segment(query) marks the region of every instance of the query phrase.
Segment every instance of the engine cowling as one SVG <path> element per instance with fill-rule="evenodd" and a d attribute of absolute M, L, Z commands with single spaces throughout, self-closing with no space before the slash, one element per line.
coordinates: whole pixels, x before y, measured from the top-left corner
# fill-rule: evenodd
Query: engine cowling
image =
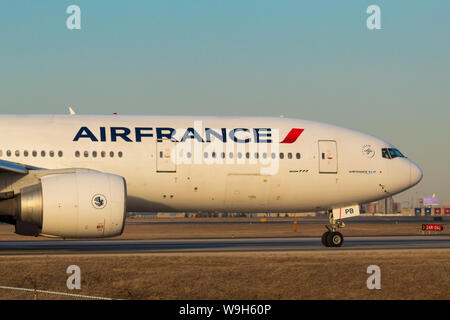
<path fill-rule="evenodd" d="M 42 234 L 47 235 L 76 238 L 89 238 L 110 237 L 119 235 L 123 232 L 126 212 L 126 184 L 124 178 L 116 175 L 98 172 L 75 172 L 73 173 L 53 174 L 41 177 L 41 183 L 23 188 L 22 187 L 19 202 L 20 206 L 17 220 L 27 224 L 38 226 Z"/>

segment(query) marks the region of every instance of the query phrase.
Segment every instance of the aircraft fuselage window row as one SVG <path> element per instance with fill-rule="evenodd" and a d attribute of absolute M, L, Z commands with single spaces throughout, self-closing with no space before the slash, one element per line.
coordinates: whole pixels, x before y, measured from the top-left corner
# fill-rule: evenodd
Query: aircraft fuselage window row
<path fill-rule="evenodd" d="M 103 151 L 99 152 L 95 151 L 92 151 L 91 154 L 92 157 L 95 158 L 99 157 L 104 158 L 108 156 L 109 154 L 109 157 L 113 158 L 115 155 L 114 151 L 107 152 Z M 89 151 L 84 151 L 82 156 L 86 158 L 90 156 Z M 81 156 L 81 152 L 79 151 L 75 151 L 75 157 L 79 158 Z M 121 158 L 123 157 L 123 152 L 120 151 L 116 153 L 118 157 Z"/>
<path fill-rule="evenodd" d="M 39 154 L 41 157 L 45 157 L 47 155 L 47 151 L 41 151 L 39 152 L 35 150 L 31 151 L 31 157 L 37 157 Z M 48 154 L 51 158 L 56 156 L 61 157 L 63 156 L 63 152 L 61 151 L 56 152 L 54 151 L 49 151 Z M 30 156 L 30 152 L 28 150 L 24 150 L 22 154 L 25 158 L 26 157 Z M 18 150 L 14 150 L 14 154 L 16 157 L 20 157 L 22 153 Z M 11 150 L 6 150 L 6 156 L 10 158 L 13 154 Z M 0 150 L 0 157 L 3 157 L 3 152 L 4 151 Z"/>
<path fill-rule="evenodd" d="M 41 157 L 46 157 L 47 155 L 51 157 L 63 157 L 63 151 L 49 151 L 48 153 L 45 151 L 41 151 L 39 152 L 35 150 L 31 151 L 31 153 L 32 158 L 33 157 L 37 157 L 38 155 Z M 115 156 L 115 152 L 112 151 L 108 152 L 102 151 L 98 153 L 97 151 L 92 151 L 91 156 L 95 158 L 98 156 L 104 158 L 105 158 L 108 154 L 111 158 Z M 7 157 L 11 157 L 13 154 L 12 150 L 7 150 L 5 153 Z M 14 150 L 14 156 L 19 157 L 21 156 L 21 153 L 19 150 Z M 22 154 L 25 158 L 26 157 L 30 156 L 30 155 L 29 151 L 25 150 Z M 123 152 L 120 151 L 116 153 L 118 157 L 121 158 L 123 157 Z M 75 152 L 75 157 L 80 157 L 81 154 L 79 150 Z M 84 150 L 83 155 L 85 157 L 89 157 L 89 152 Z M 3 157 L 3 152 L 4 151 L 0 150 L 0 157 Z"/>
<path fill-rule="evenodd" d="M 257 152 L 253 154 L 246 152 L 245 154 L 245 158 L 249 160 L 252 155 L 255 159 L 261 158 L 266 159 L 270 156 L 273 159 L 277 158 L 276 157 L 276 153 L 261 153 L 261 154 Z M 213 152 L 212 153 L 204 152 L 203 155 L 204 158 L 208 158 L 210 156 L 213 158 L 220 158 L 225 159 L 226 157 L 226 153 L 224 152 L 219 153 Z M 244 153 L 238 152 L 237 153 L 229 152 L 228 155 L 229 158 L 234 158 L 235 156 L 239 159 L 243 158 L 244 157 Z M 295 155 L 292 153 L 287 153 L 286 156 L 288 159 L 292 159 Z M 186 155 L 187 159 L 192 157 L 192 153 L 187 151 Z M 295 156 L 296 160 L 301 158 L 301 154 L 296 152 Z M 280 153 L 279 155 L 279 159 L 283 159 L 285 158 L 285 154 L 284 153 Z M 163 153 L 162 150 L 159 154 L 159 158 L 163 158 Z"/>

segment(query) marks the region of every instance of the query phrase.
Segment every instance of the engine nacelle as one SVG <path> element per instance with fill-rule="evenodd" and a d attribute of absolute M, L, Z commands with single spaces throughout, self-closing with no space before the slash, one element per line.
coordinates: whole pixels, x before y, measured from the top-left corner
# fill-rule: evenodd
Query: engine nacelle
<path fill-rule="evenodd" d="M 24 223 L 39 226 L 42 234 L 56 236 L 75 238 L 89 238 L 108 237 L 120 235 L 123 231 L 126 212 L 126 184 L 124 178 L 116 175 L 98 172 L 76 172 L 72 173 L 54 174 L 41 177 L 41 183 L 26 187 L 21 189 L 19 215 L 18 220 Z"/>

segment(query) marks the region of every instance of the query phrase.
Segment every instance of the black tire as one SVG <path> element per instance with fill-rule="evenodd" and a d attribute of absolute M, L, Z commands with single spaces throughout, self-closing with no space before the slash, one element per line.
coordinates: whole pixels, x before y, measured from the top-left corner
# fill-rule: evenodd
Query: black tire
<path fill-rule="evenodd" d="M 338 247 L 342 246 L 344 239 L 341 233 L 339 232 L 332 232 L 328 235 L 327 240 L 329 246 L 334 247 Z"/>
<path fill-rule="evenodd" d="M 330 231 L 328 231 L 323 234 L 321 239 L 322 243 L 325 247 L 329 247 L 328 240 L 327 241 L 328 237 L 329 233 L 330 235 Z"/>

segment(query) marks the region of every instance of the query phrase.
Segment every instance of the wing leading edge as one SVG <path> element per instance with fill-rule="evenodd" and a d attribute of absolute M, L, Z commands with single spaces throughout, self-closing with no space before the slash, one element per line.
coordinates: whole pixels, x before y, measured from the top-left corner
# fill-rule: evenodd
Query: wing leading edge
<path fill-rule="evenodd" d="M 20 164 L 13 162 L 2 160 L 0 160 L 0 169 L 1 171 L 5 171 L 17 173 L 22 174 L 28 174 L 28 169 L 24 166 Z"/>

